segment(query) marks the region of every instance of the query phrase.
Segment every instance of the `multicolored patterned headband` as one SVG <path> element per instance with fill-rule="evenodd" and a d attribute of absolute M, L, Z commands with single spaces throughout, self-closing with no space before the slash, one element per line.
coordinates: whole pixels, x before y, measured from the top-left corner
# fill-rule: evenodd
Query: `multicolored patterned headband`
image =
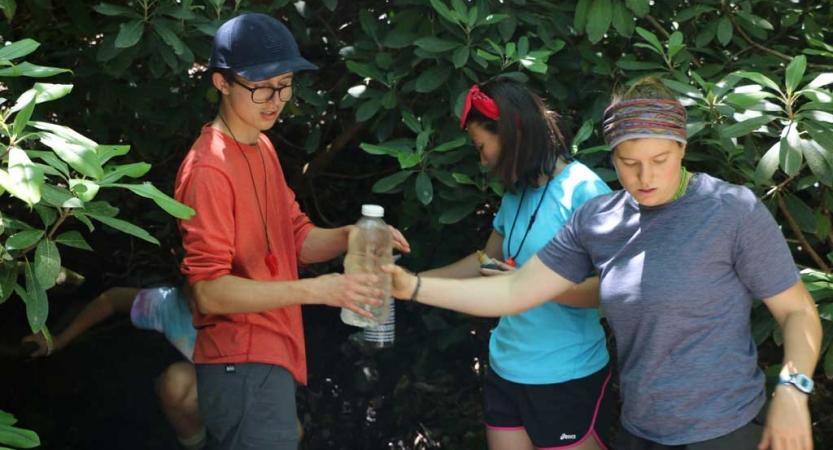
<path fill-rule="evenodd" d="M 497 104 L 487 95 L 480 90 L 479 86 L 475 84 L 470 89 L 466 98 L 460 124 L 460 128 L 464 128 L 468 114 L 473 106 L 481 113 L 488 118 L 494 120 L 498 120 L 499 116 L 499 110 Z"/>
<path fill-rule="evenodd" d="M 625 140 L 644 138 L 661 138 L 674 140 L 683 143 L 687 143 L 687 134 L 686 130 L 687 116 L 685 108 L 682 104 L 675 100 L 649 99 L 635 99 L 617 103 L 608 107 L 604 113 L 603 132 L 606 143 L 612 149 Z"/>

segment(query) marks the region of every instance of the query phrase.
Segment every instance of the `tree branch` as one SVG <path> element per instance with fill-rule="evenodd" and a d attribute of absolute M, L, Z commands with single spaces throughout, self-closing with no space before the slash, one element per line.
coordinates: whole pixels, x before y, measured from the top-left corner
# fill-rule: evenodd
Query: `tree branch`
<path fill-rule="evenodd" d="M 785 217 L 790 227 L 801 243 L 802 248 L 805 250 L 822 271 L 830 274 L 830 268 L 824 261 L 815 251 L 812 247 L 788 210 L 782 194 L 779 190 L 776 194 L 777 202 L 778 200 L 779 209 Z"/>

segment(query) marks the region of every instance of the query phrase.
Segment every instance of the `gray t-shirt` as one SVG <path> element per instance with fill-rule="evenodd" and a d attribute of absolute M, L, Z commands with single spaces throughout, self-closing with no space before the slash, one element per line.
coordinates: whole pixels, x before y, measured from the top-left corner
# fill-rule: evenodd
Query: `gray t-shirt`
<path fill-rule="evenodd" d="M 601 305 L 615 334 L 623 400 L 622 423 L 632 434 L 667 445 L 681 445 L 722 436 L 750 422 L 765 402 L 764 377 L 757 364 L 757 351 L 751 335 L 750 312 L 753 298 L 766 298 L 783 292 L 800 280 L 790 252 L 775 219 L 749 189 L 698 173 L 680 200 L 656 207 L 641 207 L 625 190 L 593 198 L 577 210 L 553 240 L 537 254 L 544 264 L 560 275 L 578 284 L 595 267 L 601 277 Z"/>

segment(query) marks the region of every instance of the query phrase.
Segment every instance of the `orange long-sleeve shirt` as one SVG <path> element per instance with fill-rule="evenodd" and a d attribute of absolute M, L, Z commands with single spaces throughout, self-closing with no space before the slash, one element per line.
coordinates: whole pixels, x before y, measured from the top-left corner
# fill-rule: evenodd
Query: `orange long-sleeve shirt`
<path fill-rule="evenodd" d="M 287 185 L 274 148 L 266 136 L 261 134 L 256 145 L 241 144 L 207 124 L 180 166 L 175 185 L 175 199 L 195 209 L 196 213 L 191 219 L 178 221 L 185 251 L 182 270 L 192 284 L 229 275 L 260 281 L 290 281 L 298 279 L 298 263 L 301 247 L 313 224 L 300 209 L 293 192 Z M 274 364 L 286 368 L 300 384 L 307 381 L 304 334 L 300 305 L 257 313 L 233 314 L 203 314 L 195 310 L 193 324 L 198 330 L 194 354 L 194 363 L 236 363 L 253 362 Z M 266 232 L 277 263 L 277 273 L 272 275 L 265 261 L 269 252 Z"/>

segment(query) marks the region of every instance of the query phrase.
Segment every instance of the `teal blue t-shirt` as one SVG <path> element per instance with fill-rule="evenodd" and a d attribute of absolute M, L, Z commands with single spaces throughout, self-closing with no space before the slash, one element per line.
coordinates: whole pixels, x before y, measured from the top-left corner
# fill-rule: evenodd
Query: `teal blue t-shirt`
<path fill-rule="evenodd" d="M 501 317 L 498 326 L 493 330 L 490 341 L 490 367 L 502 378 L 521 384 L 545 384 L 558 383 L 588 376 L 604 367 L 609 361 L 604 331 L 600 323 L 597 309 L 574 308 L 550 302 L 516 315 Z M 550 241 L 575 210 L 582 204 L 593 197 L 611 192 L 607 185 L 589 168 L 578 162 L 572 162 L 550 181 L 550 187 L 528 188 L 521 203 L 522 192 L 504 194 L 501 206 L 493 222 L 494 229 L 504 237 L 503 246 L 504 260 L 514 255 L 518 268 Z M 543 201 L 535 221 L 519 251 L 531 216 L 543 197 Z"/>

